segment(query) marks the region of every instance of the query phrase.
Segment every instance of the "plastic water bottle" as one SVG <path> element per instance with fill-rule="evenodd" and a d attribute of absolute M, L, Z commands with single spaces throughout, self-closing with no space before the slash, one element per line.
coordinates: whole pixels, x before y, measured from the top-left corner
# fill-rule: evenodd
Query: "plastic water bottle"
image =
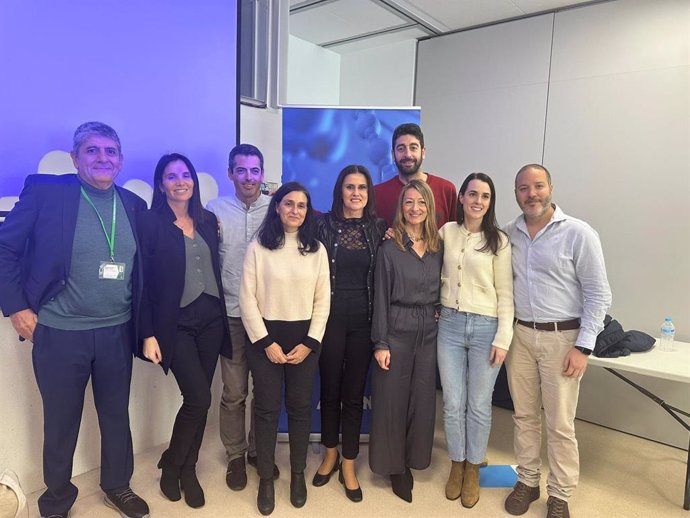
<path fill-rule="evenodd" d="M 671 317 L 666 317 L 661 327 L 661 332 L 659 344 L 659 350 L 666 352 L 674 352 L 674 344 L 675 328 L 673 323 Z"/>

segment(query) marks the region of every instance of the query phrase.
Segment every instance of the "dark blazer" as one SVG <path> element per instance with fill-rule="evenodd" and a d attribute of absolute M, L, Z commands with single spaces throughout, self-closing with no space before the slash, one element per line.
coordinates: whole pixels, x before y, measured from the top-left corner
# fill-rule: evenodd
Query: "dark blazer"
<path fill-rule="evenodd" d="M 174 352 L 180 301 L 184 290 L 185 274 L 185 252 L 184 235 L 181 229 L 174 225 L 175 215 L 166 202 L 163 206 L 137 214 L 137 225 L 142 247 L 144 275 L 144 293 L 140 315 L 140 340 L 154 335 L 160 346 L 162 358 L 161 366 L 167 374 Z M 209 211 L 204 210 L 206 220 L 195 229 L 203 238 L 210 249 L 213 268 L 219 294 L 219 307 L 223 316 L 225 331 L 221 352 L 222 356 L 232 357 L 226 311 L 220 272 L 218 242 L 218 224 L 215 215 Z M 140 358 L 145 359 L 141 353 Z"/>
<path fill-rule="evenodd" d="M 76 174 L 56 175 L 28 175 L 18 202 L 0 227 L 0 306 L 5 316 L 30 307 L 36 314 L 46 302 L 57 295 L 65 287 L 70 270 L 74 235 L 80 199 L 80 182 Z M 146 211 L 146 203 L 135 194 L 125 189 L 115 186 L 125 209 L 139 250 L 140 246 L 136 230 L 136 212 Z M 132 280 L 133 320 L 136 327 L 143 286 L 140 254 L 136 253 Z"/>

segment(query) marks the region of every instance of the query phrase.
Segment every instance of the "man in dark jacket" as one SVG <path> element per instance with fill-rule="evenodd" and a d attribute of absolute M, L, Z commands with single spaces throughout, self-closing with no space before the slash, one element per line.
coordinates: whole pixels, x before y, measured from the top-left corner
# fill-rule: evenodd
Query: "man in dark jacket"
<path fill-rule="evenodd" d="M 136 212 L 146 209 L 146 204 L 137 196 L 113 183 L 122 166 L 123 160 L 119 138 L 112 128 L 100 122 L 87 122 L 76 129 L 71 157 L 78 173 L 58 176 L 32 175 L 27 178 L 19 200 L 0 228 L 0 306 L 21 338 L 34 342 L 32 356 L 37 384 L 43 400 L 44 422 L 43 466 L 46 489 L 37 502 L 42 517 L 66 517 L 79 492 L 70 481 L 86 386 L 91 377 L 101 433 L 101 486 L 105 494 L 105 503 L 125 517 L 143 518 L 149 515 L 148 505 L 129 488 L 133 467 L 133 455 L 128 409 L 136 320 L 141 284 L 134 220 Z"/>

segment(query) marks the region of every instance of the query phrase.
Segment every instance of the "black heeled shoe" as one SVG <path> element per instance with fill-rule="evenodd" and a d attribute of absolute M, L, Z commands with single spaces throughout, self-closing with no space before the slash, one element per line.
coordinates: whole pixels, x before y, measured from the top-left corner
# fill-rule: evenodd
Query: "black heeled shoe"
<path fill-rule="evenodd" d="M 407 502 L 410 503 L 412 502 L 412 489 L 406 472 L 402 474 L 394 474 L 390 475 L 390 479 L 392 484 L 392 489 L 395 495 Z"/>
<path fill-rule="evenodd" d="M 343 485 L 347 498 L 354 502 L 361 502 L 363 498 L 361 487 L 354 489 L 350 489 L 346 487 L 341 464 L 338 480 Z"/>
<path fill-rule="evenodd" d="M 412 491 L 414 487 L 414 479 L 411 471 L 409 467 L 406 466 L 406 468 L 405 475 L 408 481 L 410 487 L 410 491 Z"/>
<path fill-rule="evenodd" d="M 293 472 L 292 471 L 290 485 L 290 500 L 293 506 L 297 508 L 301 508 L 305 505 L 307 498 L 307 490 L 303 471 L 299 473 Z"/>
<path fill-rule="evenodd" d="M 321 487 L 325 485 L 330 481 L 331 477 L 339 468 L 340 460 L 340 455 L 338 451 L 335 463 L 333 467 L 329 473 L 325 475 L 320 474 L 318 471 L 315 474 L 312 481 L 312 485 L 316 487 Z"/>
<path fill-rule="evenodd" d="M 205 505 L 205 498 L 203 490 L 196 475 L 195 466 L 190 466 L 186 467 L 183 467 L 180 474 L 180 485 L 184 495 L 185 501 L 187 505 L 193 508 L 199 508 Z"/>
<path fill-rule="evenodd" d="M 166 453 L 164 453 L 156 466 L 161 469 L 160 488 L 162 493 L 171 501 L 178 501 L 181 499 L 180 484 L 180 472 L 181 468 L 179 466 L 175 466 L 169 463 L 166 456 Z"/>
<path fill-rule="evenodd" d="M 273 511 L 275 507 L 275 499 L 274 482 L 273 478 L 268 478 L 264 479 L 260 479 L 257 497 L 257 507 L 260 513 L 265 516 L 270 515 Z"/>

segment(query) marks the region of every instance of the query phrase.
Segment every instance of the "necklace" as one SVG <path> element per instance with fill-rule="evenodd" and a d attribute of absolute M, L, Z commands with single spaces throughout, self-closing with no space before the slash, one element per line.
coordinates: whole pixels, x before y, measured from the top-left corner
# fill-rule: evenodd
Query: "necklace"
<path fill-rule="evenodd" d="M 424 241 L 424 237 L 421 236 L 417 237 L 413 236 L 409 234 L 408 235 L 408 236 L 412 241 L 416 243 L 417 242 Z"/>

